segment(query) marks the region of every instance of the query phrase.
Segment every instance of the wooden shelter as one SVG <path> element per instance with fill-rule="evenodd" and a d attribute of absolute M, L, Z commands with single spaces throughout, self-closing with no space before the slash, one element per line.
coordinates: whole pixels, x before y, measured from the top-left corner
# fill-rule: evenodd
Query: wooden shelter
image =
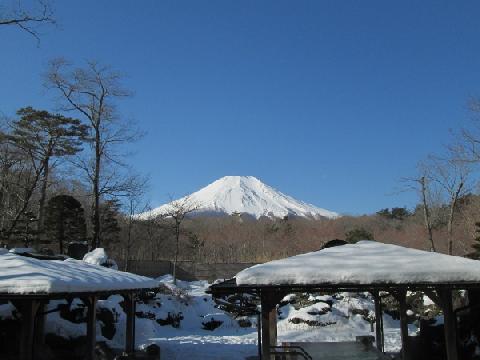
<path fill-rule="evenodd" d="M 219 297 L 231 294 L 246 293 L 258 295 L 261 301 L 261 318 L 259 330 L 259 358 L 264 359 L 273 359 L 279 347 L 277 343 L 277 306 L 285 295 L 292 293 L 315 292 L 370 292 L 375 299 L 376 329 L 376 348 L 384 352 L 381 292 L 389 293 L 398 301 L 400 309 L 400 329 L 402 341 L 402 359 L 410 359 L 411 351 L 408 338 L 407 305 L 406 301 L 407 291 L 422 291 L 442 309 L 444 314 L 444 330 L 447 360 L 458 360 L 456 315 L 453 310 L 452 299 L 452 291 L 480 289 L 480 262 L 464 258 L 406 248 L 399 246 L 368 241 L 362 241 L 356 244 L 339 246 L 254 266 L 241 272 L 234 278 L 211 286 L 209 290 L 213 296 Z"/>
<path fill-rule="evenodd" d="M 126 326 L 125 351 L 131 354 L 135 348 L 135 296 L 138 292 L 159 287 L 157 282 L 152 279 L 99 266 L 92 265 L 76 260 L 44 260 L 12 254 L 0 254 L 0 300 L 10 301 L 21 315 L 21 327 L 19 353 L 19 360 L 31 360 L 35 358 L 35 353 L 39 351 L 44 339 L 45 309 L 50 300 L 80 298 L 87 307 L 87 321 L 86 325 L 87 345 L 87 352 L 84 359 L 94 360 L 94 352 L 96 341 L 96 306 L 97 300 L 116 294 L 123 295 L 125 302 L 125 309 L 127 317 Z"/>

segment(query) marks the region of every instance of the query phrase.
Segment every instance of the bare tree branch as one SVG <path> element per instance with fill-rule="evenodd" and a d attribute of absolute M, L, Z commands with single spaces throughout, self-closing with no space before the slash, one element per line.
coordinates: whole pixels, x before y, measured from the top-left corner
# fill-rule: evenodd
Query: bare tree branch
<path fill-rule="evenodd" d="M 23 8 L 20 1 L 12 6 L 10 10 L 0 9 L 0 26 L 16 26 L 34 37 L 40 43 L 40 35 L 38 31 L 38 27 L 43 24 L 48 24 L 52 25 L 56 24 L 53 13 L 53 10 L 49 2 L 45 0 L 36 0 L 37 4 L 29 9 Z"/>

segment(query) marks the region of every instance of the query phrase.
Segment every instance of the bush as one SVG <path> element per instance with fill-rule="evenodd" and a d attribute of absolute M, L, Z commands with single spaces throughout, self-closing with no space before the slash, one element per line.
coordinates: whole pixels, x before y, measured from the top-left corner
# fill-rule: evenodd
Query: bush
<path fill-rule="evenodd" d="M 350 243 L 356 243 L 357 241 L 364 240 L 374 240 L 373 234 L 365 229 L 363 228 L 356 228 L 346 232 L 345 236 L 345 240 Z"/>

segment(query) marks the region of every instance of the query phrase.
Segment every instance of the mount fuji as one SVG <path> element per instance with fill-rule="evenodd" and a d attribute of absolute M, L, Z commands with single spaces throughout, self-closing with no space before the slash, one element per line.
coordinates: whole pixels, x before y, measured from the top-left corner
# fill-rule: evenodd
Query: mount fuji
<path fill-rule="evenodd" d="M 173 203 L 184 203 L 194 204 L 197 209 L 194 213 L 198 215 L 204 214 L 213 215 L 248 214 L 258 219 L 262 216 L 275 217 L 296 216 L 317 219 L 322 217 L 329 218 L 337 218 L 339 214 L 295 199 L 265 184 L 255 177 L 251 176 L 226 176 L 217 180 L 196 192 L 170 203 L 161 206 L 145 213 L 139 214 L 139 218 L 148 218 L 166 214 L 170 212 Z"/>

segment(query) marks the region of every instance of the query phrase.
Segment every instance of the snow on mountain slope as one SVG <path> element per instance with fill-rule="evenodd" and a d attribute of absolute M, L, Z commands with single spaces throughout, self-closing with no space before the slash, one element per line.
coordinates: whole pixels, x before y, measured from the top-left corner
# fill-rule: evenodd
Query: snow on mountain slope
<path fill-rule="evenodd" d="M 186 197 L 177 200 L 178 204 L 187 202 L 198 206 L 197 213 L 217 213 L 221 214 L 246 213 L 257 218 L 264 216 L 284 217 L 288 215 L 315 218 L 323 217 L 332 218 L 338 217 L 338 214 L 292 198 L 263 183 L 258 179 L 252 176 L 226 176 L 215 181 L 209 185 Z M 171 207 L 171 203 L 161 206 L 149 212 L 141 214 L 140 217 L 143 218 L 161 215 L 167 213 Z"/>

